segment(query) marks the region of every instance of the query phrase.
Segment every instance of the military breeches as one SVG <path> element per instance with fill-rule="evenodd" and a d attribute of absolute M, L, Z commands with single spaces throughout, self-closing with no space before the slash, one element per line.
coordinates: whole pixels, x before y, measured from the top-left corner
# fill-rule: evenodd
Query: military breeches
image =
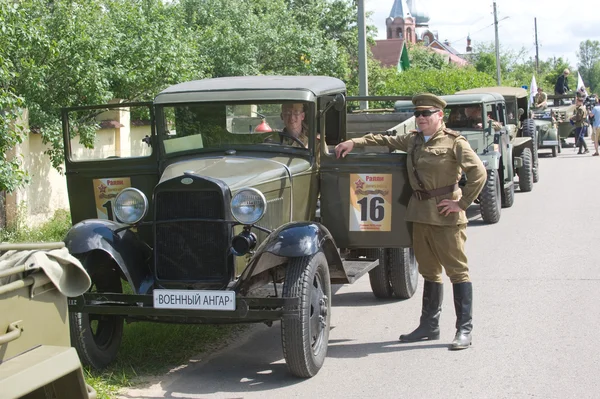
<path fill-rule="evenodd" d="M 442 272 L 444 269 L 452 283 L 461 283 L 470 281 L 469 272 L 464 246 L 466 239 L 466 224 L 462 224 L 454 226 L 441 226 L 418 223 L 413 223 L 413 247 L 420 274 L 427 280 L 433 282 L 442 283 Z"/>

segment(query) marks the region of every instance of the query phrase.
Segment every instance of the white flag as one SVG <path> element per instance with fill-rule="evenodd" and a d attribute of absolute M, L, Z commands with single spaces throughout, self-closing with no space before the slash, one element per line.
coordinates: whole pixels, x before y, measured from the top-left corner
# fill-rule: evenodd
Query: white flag
<path fill-rule="evenodd" d="M 537 93 L 537 85 L 535 77 L 535 75 L 533 75 L 530 87 L 530 103 L 533 104 L 534 104 L 534 98 Z"/>
<path fill-rule="evenodd" d="M 585 85 L 581 77 L 579 72 L 578 72 L 577 91 L 577 92 L 583 94 L 586 98 L 587 96 L 587 92 L 585 88 Z"/>

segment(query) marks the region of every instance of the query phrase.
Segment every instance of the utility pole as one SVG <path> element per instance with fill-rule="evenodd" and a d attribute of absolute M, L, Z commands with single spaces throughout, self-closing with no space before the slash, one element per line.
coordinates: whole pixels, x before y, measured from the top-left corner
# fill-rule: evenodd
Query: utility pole
<path fill-rule="evenodd" d="M 368 72 L 367 67 L 366 44 L 366 34 L 365 15 L 364 0 L 358 0 L 358 32 L 359 36 L 358 40 L 359 50 L 358 48 L 359 66 L 359 96 L 368 96 Z M 368 109 L 368 101 L 360 101 L 360 109 Z"/>
<path fill-rule="evenodd" d="M 539 49 L 538 44 L 537 25 L 537 18 L 534 18 L 535 33 L 535 37 L 536 57 L 535 59 L 536 63 L 536 75 L 540 76 L 539 75 Z"/>
<path fill-rule="evenodd" d="M 500 56 L 499 49 L 498 26 L 498 21 L 497 16 L 496 1 L 494 1 L 493 4 L 494 21 L 495 29 L 495 49 L 496 55 L 497 77 L 497 85 L 500 86 L 501 84 L 501 79 Z"/>

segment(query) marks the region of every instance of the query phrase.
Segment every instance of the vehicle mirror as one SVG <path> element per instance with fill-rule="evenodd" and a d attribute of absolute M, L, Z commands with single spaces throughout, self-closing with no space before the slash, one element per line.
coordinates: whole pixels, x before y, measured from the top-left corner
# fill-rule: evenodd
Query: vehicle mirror
<path fill-rule="evenodd" d="M 337 93 L 333 101 L 335 110 L 339 112 L 343 111 L 345 109 L 345 105 L 346 103 L 344 94 L 340 93 Z"/>
<path fill-rule="evenodd" d="M 523 108 L 519 108 L 518 111 L 519 117 L 523 115 L 525 112 Z"/>
<path fill-rule="evenodd" d="M 320 113 L 321 117 L 323 115 L 333 107 L 336 111 L 340 112 L 344 110 L 346 101 L 345 100 L 345 96 L 341 93 L 339 93 L 335 95 L 335 97 L 331 101 L 327 103 L 325 107 Z"/>

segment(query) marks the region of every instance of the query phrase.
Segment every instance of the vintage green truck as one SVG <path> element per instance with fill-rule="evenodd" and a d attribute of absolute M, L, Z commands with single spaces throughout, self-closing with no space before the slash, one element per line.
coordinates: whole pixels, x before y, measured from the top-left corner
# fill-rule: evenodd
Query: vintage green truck
<path fill-rule="evenodd" d="M 406 154 L 359 150 L 340 160 L 332 153 L 335 145 L 346 139 L 346 86 L 336 78 L 312 76 L 257 76 L 208 79 L 175 84 L 158 94 L 152 102 L 64 108 L 63 119 L 66 176 L 73 225 L 64 240 L 70 252 L 79 258 L 91 277 L 92 289 L 69 303 L 72 341 L 84 364 L 101 369 L 113 361 L 121 343 L 124 322 L 147 321 L 174 323 L 281 323 L 283 354 L 291 374 L 301 377 L 313 377 L 325 363 L 332 312 L 332 284 L 349 284 L 369 272 L 372 290 L 377 297 L 409 299 L 417 289 L 418 273 L 412 248 L 411 227 L 403 220 L 412 191 L 407 181 Z M 293 139 L 283 127 L 282 106 L 302 103 L 302 112 L 294 111 L 294 117 L 303 118 L 304 140 Z"/>

